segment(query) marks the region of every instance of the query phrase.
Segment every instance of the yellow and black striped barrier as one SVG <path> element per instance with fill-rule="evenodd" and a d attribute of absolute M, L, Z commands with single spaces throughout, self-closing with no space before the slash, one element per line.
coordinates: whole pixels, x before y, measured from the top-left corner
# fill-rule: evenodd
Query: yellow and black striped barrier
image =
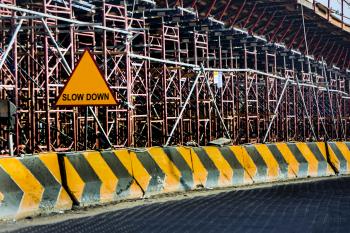
<path fill-rule="evenodd" d="M 348 142 L 328 142 L 327 144 L 329 152 L 329 156 L 330 160 L 333 165 L 337 170 L 339 174 L 343 175 L 344 174 L 350 174 L 350 143 Z"/>
<path fill-rule="evenodd" d="M 157 194 L 192 190 L 199 187 L 210 188 L 216 188 L 245 185 L 256 183 L 269 182 L 300 178 L 328 176 L 335 174 L 334 169 L 341 174 L 350 174 L 350 144 L 343 142 L 332 142 L 327 144 L 322 142 L 312 143 L 280 143 L 217 147 L 213 146 L 199 147 L 158 147 L 128 150 L 124 149 L 99 152 L 95 151 L 77 152 L 57 154 L 53 153 L 27 157 L 23 159 L 13 158 L 0 158 L 0 218 L 19 218 L 45 212 L 68 209 L 74 204 L 84 206 L 106 203 L 118 200 L 138 198 Z"/>
<path fill-rule="evenodd" d="M 154 148 L 141 149 L 137 151 L 130 151 L 133 174 L 138 183 L 145 194 L 147 196 L 154 194 L 184 191 L 193 190 L 197 185 L 192 170 L 192 166 L 190 150 L 183 147 L 170 147 L 164 148 L 152 147 Z"/>
<path fill-rule="evenodd" d="M 334 175 L 334 172 L 331 167 L 327 162 L 327 154 L 325 144 L 321 142 L 303 143 L 278 143 L 262 145 L 261 144 L 245 146 L 245 149 L 256 166 L 258 171 L 256 175 L 252 175 L 254 181 L 258 182 L 273 181 L 296 178 L 317 177 Z"/>
<path fill-rule="evenodd" d="M 244 185 L 254 183 L 244 167 L 245 163 L 245 159 L 242 155 L 242 150 L 239 146 L 225 147 L 217 147 L 209 146 L 207 147 L 202 147 L 192 148 L 191 151 L 194 177 L 198 184 L 200 184 L 206 188 L 213 188 Z"/>
<path fill-rule="evenodd" d="M 310 177 L 318 177 L 335 175 L 335 174 L 330 165 L 327 161 L 327 152 L 325 143 L 321 142 L 317 142 L 303 143 L 297 142 L 299 143 L 287 143 L 287 147 L 283 149 L 284 153 L 289 154 L 288 149 L 290 151 L 292 156 L 289 156 L 289 163 L 293 169 L 296 175 L 301 178 Z"/>
<path fill-rule="evenodd" d="M 34 156 L 22 158 L 4 158 L 0 159 L 0 219 L 6 219 L 21 218 L 36 215 L 42 213 L 71 209 L 72 205 L 72 202 L 67 193 L 62 187 L 60 171 L 58 161 L 57 154 L 53 153 L 49 153 L 38 156 Z"/>
<path fill-rule="evenodd" d="M 283 156 L 277 148 L 272 145 L 257 144 L 255 145 L 247 145 L 243 146 L 243 153 L 247 160 L 252 160 L 246 168 L 248 172 L 251 176 L 254 182 L 258 183 L 263 182 L 270 182 L 278 180 L 283 180 L 295 177 L 289 168 L 288 164 Z"/>
<path fill-rule="evenodd" d="M 140 188 L 136 183 L 132 173 L 132 162 L 129 154 L 127 150 L 117 150 L 115 151 L 107 151 L 101 152 L 93 151 L 89 151 L 78 153 L 72 153 L 60 154 L 61 165 L 64 169 L 64 183 L 74 202 L 76 204 L 83 206 L 105 203 L 123 199 L 141 198 L 143 194 Z"/>

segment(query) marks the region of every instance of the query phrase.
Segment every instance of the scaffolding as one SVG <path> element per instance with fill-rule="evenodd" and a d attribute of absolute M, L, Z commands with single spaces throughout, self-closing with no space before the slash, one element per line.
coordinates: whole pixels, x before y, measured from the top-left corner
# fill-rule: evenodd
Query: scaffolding
<path fill-rule="evenodd" d="M 0 150 L 9 151 L 14 147 L 15 154 L 48 151 L 74 151 L 109 147 L 118 148 L 178 145 L 207 145 L 210 141 L 223 137 L 229 138 L 233 144 L 291 141 L 345 140 L 350 138 L 350 73 L 349 44 L 339 46 L 328 37 L 317 39 L 307 26 L 304 39 L 302 24 L 289 24 L 284 17 L 270 30 L 271 19 L 277 14 L 268 14 L 267 1 L 245 2 L 238 8 L 227 27 L 228 13 L 231 1 L 220 1 L 216 18 L 212 17 L 216 1 L 207 4 L 204 16 L 199 8 L 184 1 L 169 2 L 146 0 L 129 1 L 107 0 L 100 1 L 54 0 L 0 0 L 0 100 L 9 100 L 15 107 L 15 112 L 7 119 L 0 119 Z M 85 49 L 90 50 L 119 102 L 117 107 L 55 108 L 55 101 L 74 67 Z M 102 145 L 99 131 L 106 136 L 111 145 Z M 305 38 L 312 44 L 309 55 L 305 51 Z M 246 4 L 253 8 L 249 13 L 244 10 Z M 262 14 L 255 14 L 262 6 Z M 266 36 L 256 35 L 257 31 Z"/>

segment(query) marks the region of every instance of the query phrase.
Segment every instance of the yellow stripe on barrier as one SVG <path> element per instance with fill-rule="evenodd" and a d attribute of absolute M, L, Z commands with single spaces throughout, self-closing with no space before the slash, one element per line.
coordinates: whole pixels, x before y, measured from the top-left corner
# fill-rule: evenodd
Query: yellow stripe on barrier
<path fill-rule="evenodd" d="M 182 156 L 185 161 L 190 167 L 192 170 L 193 172 L 193 166 L 192 161 L 191 150 L 190 148 L 182 147 L 176 147 L 176 149 Z"/>
<path fill-rule="evenodd" d="M 202 183 L 203 177 L 194 172 L 193 157 L 193 153 L 194 153 L 192 149 L 188 147 L 184 147 L 182 146 L 180 147 L 176 147 L 176 149 L 181 155 L 184 160 L 191 170 L 190 170 L 193 180 L 193 187 L 197 187 L 203 185 L 203 181 Z M 202 174 L 201 172 L 200 174 Z"/>
<path fill-rule="evenodd" d="M 179 191 L 181 174 L 179 170 L 178 169 L 168 157 L 165 153 L 162 148 L 159 148 L 155 147 L 150 149 L 149 150 L 148 152 L 153 159 L 161 169 L 162 171 L 165 175 L 165 179 L 163 185 L 163 192 L 170 192 Z"/>
<path fill-rule="evenodd" d="M 343 172 L 339 170 L 341 170 L 341 163 L 340 161 L 333 150 L 328 144 L 327 147 L 328 145 L 329 155 L 329 159 L 330 161 L 337 170 L 341 172 Z M 339 147 L 337 143 L 336 145 L 338 147 Z M 348 163 L 347 167 L 349 165 Z"/>
<path fill-rule="evenodd" d="M 309 176 L 318 176 L 318 161 L 309 148 L 306 143 L 296 143 L 296 145 L 306 160 L 307 160 L 308 164 L 308 172 Z"/>
<path fill-rule="evenodd" d="M 218 186 L 219 187 L 224 187 L 232 185 L 233 170 L 228 163 L 221 154 L 221 153 L 217 147 L 204 147 L 204 149 L 219 171 Z"/>
<path fill-rule="evenodd" d="M 132 168 L 133 172 L 132 173 L 135 179 L 140 186 L 143 191 L 147 190 L 147 188 L 151 179 L 151 177 L 145 168 L 142 164 L 137 158 L 137 156 L 135 152 L 130 152 L 130 156 L 132 165 Z"/>
<path fill-rule="evenodd" d="M 193 173 L 193 178 L 194 186 L 197 187 L 204 187 L 205 181 L 206 183 L 207 172 L 196 156 L 195 153 L 192 148 L 188 147 L 181 147 L 177 149 L 185 159 L 187 163 L 188 164 L 189 164 Z"/>
<path fill-rule="evenodd" d="M 245 172 L 244 173 L 244 182 L 245 184 L 249 184 L 253 183 L 252 177 L 253 176 L 251 175 L 256 173 L 256 167 L 254 163 L 245 150 L 240 146 L 230 146 L 229 148 L 233 153 L 236 157 L 239 162 L 243 167 Z"/>
<path fill-rule="evenodd" d="M 255 145 L 255 146 L 257 150 L 264 160 L 268 168 L 268 173 L 269 179 L 274 180 L 276 180 L 279 176 L 280 175 L 278 162 L 276 160 L 272 154 L 267 146 L 268 145 L 261 144 L 257 144 L 259 145 Z"/>
<path fill-rule="evenodd" d="M 328 163 L 327 161 L 327 157 L 326 144 L 323 142 L 317 142 L 314 144 L 316 144 L 322 155 L 324 159 L 326 164 L 327 164 L 326 175 L 334 175 L 334 172 L 332 168 Z"/>
<path fill-rule="evenodd" d="M 164 148 L 155 147 L 136 151 L 130 151 L 131 160 L 132 162 L 133 174 L 138 184 L 140 185 L 146 196 L 162 193 L 191 190 L 195 187 L 193 179 L 192 163 L 188 163 L 191 159 L 191 154 L 182 148 L 179 152 L 176 147 L 168 147 Z"/>
<path fill-rule="evenodd" d="M 201 186 L 205 187 L 205 186 L 207 182 L 208 172 L 207 170 L 201 162 L 198 156 L 195 151 L 191 148 L 190 150 L 189 148 L 192 158 L 192 163 L 194 174 L 194 178 Z"/>
<path fill-rule="evenodd" d="M 61 209 L 65 210 L 63 209 L 71 209 L 66 207 L 68 206 L 72 206 L 72 201 L 65 189 L 62 188 L 60 192 L 59 196 L 57 200 L 57 202 L 55 206 L 55 208 L 59 210 Z"/>
<path fill-rule="evenodd" d="M 116 192 L 116 188 L 118 180 L 106 163 L 99 152 L 86 152 L 85 151 L 84 156 L 94 171 L 101 181 L 104 181 L 101 183 L 100 192 L 100 199 L 101 203 L 108 202 L 112 201 L 114 199 Z"/>
<path fill-rule="evenodd" d="M 82 196 L 84 189 L 85 184 L 84 182 L 67 157 L 64 157 L 65 169 L 66 174 L 67 178 L 67 185 L 69 188 L 71 193 L 73 194 L 77 201 L 81 201 Z"/>
<path fill-rule="evenodd" d="M 53 176 L 59 184 L 62 184 L 62 180 L 59 167 L 57 155 L 56 153 L 48 153 L 44 154 L 40 154 L 39 158 L 48 169 L 49 171 Z M 61 187 L 60 193 L 57 199 L 57 201 L 55 207 L 57 209 L 67 209 L 67 206 L 72 206 L 72 201 L 69 196 L 65 189 Z"/>
<path fill-rule="evenodd" d="M 116 158 L 117 157 L 128 172 L 129 174 L 133 174 L 132 161 L 130 157 L 129 151 L 125 149 L 120 149 L 122 150 L 116 150 L 112 152 L 115 154 Z"/>
<path fill-rule="evenodd" d="M 32 213 L 36 212 L 39 208 L 42 196 L 44 192 L 44 188 L 42 186 L 38 181 L 26 167 L 17 159 L 13 158 L 7 159 L 0 159 L 0 164 L 3 169 L 7 172 L 16 183 L 20 187 L 24 194 L 21 202 L 20 209 L 24 210 L 26 211 L 26 215 Z M 21 213 L 16 217 L 22 217 Z"/>
<path fill-rule="evenodd" d="M 257 167 L 252 159 L 246 150 L 243 146 L 231 146 L 230 148 L 236 155 L 239 161 L 252 179 L 254 180 L 253 177 L 255 177 L 257 173 Z"/>
<path fill-rule="evenodd" d="M 335 143 L 347 159 L 348 160 L 350 160 L 350 151 L 345 142 L 335 142 Z"/>
<path fill-rule="evenodd" d="M 350 168 L 350 151 L 347 146 L 344 142 L 336 142 L 336 144 L 338 148 L 346 160 L 347 162 L 347 167 Z"/>
<path fill-rule="evenodd" d="M 46 153 L 44 154 L 40 154 L 39 158 L 45 165 L 49 170 L 51 174 L 55 177 L 55 179 L 61 183 L 61 176 L 56 153 Z"/>
<path fill-rule="evenodd" d="M 299 171 L 299 165 L 298 161 L 293 154 L 289 149 L 287 144 L 285 143 L 277 143 L 275 144 L 277 148 L 281 153 L 283 157 L 286 161 L 288 165 L 288 177 L 295 177 L 295 175 L 297 175 Z M 295 174 L 293 175 L 289 175 L 293 173 Z"/>
<path fill-rule="evenodd" d="M 345 142 L 328 142 L 327 144 L 329 153 L 329 157 L 331 162 L 336 169 L 339 174 L 349 174 L 350 172 L 350 151 L 348 147 Z"/>
<path fill-rule="evenodd" d="M 127 171 L 132 177 L 134 177 L 133 170 L 133 165 L 131 157 L 128 150 L 124 149 L 120 149 L 122 150 L 115 150 L 114 153 L 115 155 L 119 160 Z M 133 181 L 129 185 L 130 192 L 129 197 L 132 198 L 139 198 L 143 196 L 143 192 L 142 191 L 137 183 Z"/>

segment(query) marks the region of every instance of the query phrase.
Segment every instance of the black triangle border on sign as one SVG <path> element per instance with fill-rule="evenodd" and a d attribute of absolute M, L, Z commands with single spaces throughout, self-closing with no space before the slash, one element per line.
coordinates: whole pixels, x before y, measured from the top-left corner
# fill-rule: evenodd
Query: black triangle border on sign
<path fill-rule="evenodd" d="M 104 76 L 95 59 L 94 60 L 94 56 L 89 49 L 85 49 L 77 64 L 75 66 L 70 76 L 66 82 L 65 83 L 63 88 L 58 97 L 59 98 L 56 98 L 55 108 L 60 107 L 70 107 L 89 106 L 115 106 L 119 103 L 118 102 L 115 96 L 115 92 L 111 89 Z M 73 105 L 57 105 L 58 100 L 60 99 L 66 88 L 71 79 L 75 73 L 76 70 L 79 65 L 80 64 L 85 53 L 88 53 L 92 59 L 101 76 L 107 87 L 111 93 L 113 98 L 116 103 L 117 104 L 103 104 L 93 105 L 89 104 Z"/>

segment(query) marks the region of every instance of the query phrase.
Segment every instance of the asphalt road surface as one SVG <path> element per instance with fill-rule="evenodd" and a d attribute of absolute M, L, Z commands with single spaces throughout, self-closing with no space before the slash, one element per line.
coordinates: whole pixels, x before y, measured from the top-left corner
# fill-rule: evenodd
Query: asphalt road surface
<path fill-rule="evenodd" d="M 304 232 L 335 232 L 350 233 L 350 178 L 342 178 L 306 183 L 283 185 L 256 189 L 232 191 L 201 197 L 146 205 L 100 214 L 95 216 L 73 219 L 53 224 L 27 227 L 15 232 L 35 232 L 39 233 L 50 232 L 78 233 L 83 232 L 93 233 L 132 232 L 164 232 L 168 233 L 177 232 L 265 232 L 269 233 L 276 232 L 293 232 L 297 233 Z"/>

